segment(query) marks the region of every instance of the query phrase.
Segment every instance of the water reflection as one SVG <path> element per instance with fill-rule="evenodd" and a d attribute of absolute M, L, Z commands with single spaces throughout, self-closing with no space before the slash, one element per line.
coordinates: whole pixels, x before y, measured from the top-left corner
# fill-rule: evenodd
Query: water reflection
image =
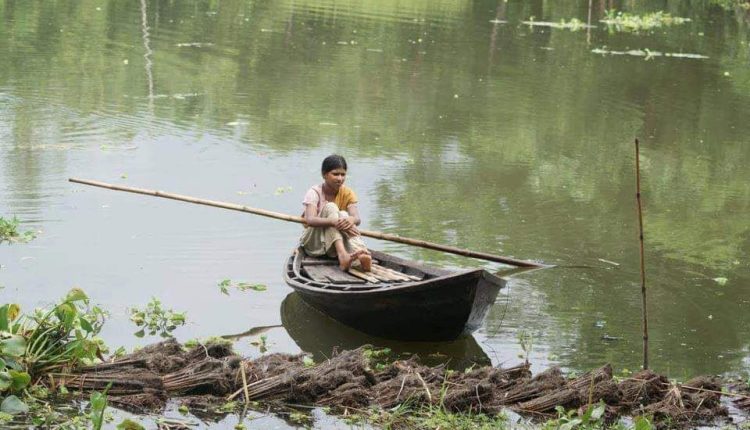
<path fill-rule="evenodd" d="M 0 216 L 16 215 L 49 232 L 27 247 L 0 247 L 1 281 L 31 308 L 75 283 L 115 310 L 107 340 L 129 345 L 123 308 L 155 294 L 192 315 L 209 315 L 195 322 L 187 338 L 274 324 L 285 293 L 277 269 L 300 232 L 263 221 L 67 189 L 66 176 L 86 176 L 214 198 L 299 214 L 299 192 L 318 178 L 317 164 L 328 152 L 345 152 L 352 165 L 351 180 L 360 196 L 367 228 L 477 250 L 564 265 L 600 266 L 603 259 L 618 264 L 602 270 L 557 270 L 528 273 L 511 288 L 508 307 L 496 306 L 487 321 L 488 344 L 510 349 L 521 330 L 534 331 L 536 350 L 579 370 L 608 361 L 632 368 L 639 360 L 640 311 L 631 141 L 643 137 L 645 221 L 654 366 L 665 372 L 693 374 L 747 368 L 750 281 L 750 188 L 750 160 L 748 12 L 725 13 L 712 4 L 678 1 L 662 5 L 670 14 L 694 18 L 687 26 L 640 34 L 620 34 L 601 28 L 575 32 L 517 26 L 522 19 L 598 21 L 606 9 L 651 12 L 654 5 L 620 1 L 438 1 L 418 0 L 363 2 L 351 0 L 126 2 L 85 0 L 49 2 L 4 1 L 0 10 Z M 262 297 L 228 303 L 215 297 L 215 282 L 228 276 L 254 279 L 272 286 Z M 465 268 L 478 262 L 386 243 L 374 246 L 406 258 Z M 709 59 L 599 57 L 590 51 L 604 46 L 619 51 L 634 49 L 705 54 Z M 253 309 L 241 324 L 231 315 Z M 602 343 L 604 333 L 622 341 Z M 275 194 L 290 185 L 294 192 Z"/>
<path fill-rule="evenodd" d="M 353 349 L 366 344 L 379 348 L 389 348 L 399 357 L 406 358 L 416 353 L 424 364 L 435 365 L 446 363 L 448 367 L 461 370 L 474 365 L 490 365 L 490 359 L 472 336 L 464 336 L 452 342 L 401 342 L 374 337 L 363 333 L 344 325 L 321 313 L 305 303 L 298 293 L 290 293 L 281 303 L 281 320 L 285 329 L 301 350 L 313 354 L 316 361 L 324 360 L 338 350 Z"/>

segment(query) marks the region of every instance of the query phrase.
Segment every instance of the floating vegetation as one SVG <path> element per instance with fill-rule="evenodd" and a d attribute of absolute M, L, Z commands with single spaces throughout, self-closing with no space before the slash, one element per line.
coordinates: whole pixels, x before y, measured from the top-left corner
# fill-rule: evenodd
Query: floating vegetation
<path fill-rule="evenodd" d="M 716 5 L 727 11 L 731 11 L 739 9 L 744 10 L 750 10 L 750 3 L 746 0 L 709 0 L 709 4 Z"/>
<path fill-rule="evenodd" d="M 27 391 L 32 381 L 37 381 L 39 377 L 51 372 L 57 372 L 72 368 L 80 363 L 91 364 L 106 350 L 98 336 L 107 315 L 99 307 L 90 307 L 88 298 L 82 290 L 74 288 L 56 305 L 49 309 L 37 309 L 31 314 L 22 314 L 20 306 L 12 303 L 7 303 L 0 307 L 0 399 L 0 412 L 13 415 L 29 412 L 29 408 L 18 396 Z M 38 390 L 33 394 L 40 395 Z"/>
<path fill-rule="evenodd" d="M 293 190 L 291 186 L 287 186 L 285 187 L 277 187 L 276 191 L 275 189 L 274 195 L 279 195 L 287 193 Z"/>
<path fill-rule="evenodd" d="M 171 337 L 171 332 L 179 326 L 186 324 L 186 312 L 176 312 L 171 309 L 164 309 L 160 300 L 153 297 L 144 310 L 137 308 L 132 308 L 130 318 L 137 326 L 142 328 L 134 334 L 138 337 L 143 337 L 147 332 L 150 336 L 158 334 L 162 337 Z"/>
<path fill-rule="evenodd" d="M 665 26 L 680 25 L 685 23 L 691 21 L 689 18 L 675 17 L 661 11 L 641 16 L 611 9 L 606 11 L 604 19 L 599 21 L 618 31 L 632 32 L 636 32 L 658 28 Z"/>
<path fill-rule="evenodd" d="M 4 242 L 13 243 L 19 242 L 24 243 L 28 242 L 36 238 L 36 233 L 32 231 L 19 232 L 19 228 L 20 222 L 15 215 L 12 219 L 8 220 L 0 216 L 0 245 Z"/>
<path fill-rule="evenodd" d="M 503 421 L 509 411 L 535 418 L 553 418 L 541 428 L 604 428 L 622 416 L 631 416 L 640 429 L 693 427 L 725 417 L 728 411 L 721 401 L 724 395 L 740 397 L 734 404 L 741 410 L 747 397 L 745 389 L 732 393 L 715 378 L 701 377 L 679 384 L 646 369 L 627 377 L 615 378 L 609 365 L 575 376 L 566 376 L 556 367 L 532 376 L 528 362 L 509 367 L 474 367 L 461 371 L 448 370 L 444 366 L 426 367 L 415 357 L 408 360 L 377 362 L 387 351 L 363 347 L 334 355 L 329 359 L 316 364 L 302 355 L 271 354 L 252 360 L 238 356 L 228 347 L 206 343 L 187 351 L 172 339 L 146 348 L 121 359 L 82 369 L 78 373 L 59 376 L 57 381 L 83 392 L 109 388 L 110 403 L 116 406 L 158 413 L 163 411 L 169 398 L 177 398 L 184 411 L 203 410 L 216 414 L 231 413 L 242 407 L 260 408 L 259 400 L 268 404 L 318 406 L 328 413 L 341 413 L 355 421 L 391 428 L 505 428 Z"/>
<path fill-rule="evenodd" d="M 530 19 L 526 21 L 522 21 L 522 25 L 523 24 L 530 26 L 536 26 L 553 28 L 558 29 L 567 29 L 573 31 L 578 31 L 582 29 L 591 28 L 596 28 L 596 26 L 586 24 L 586 23 L 578 19 L 574 18 L 569 21 L 562 20 L 558 22 L 538 21 L 534 20 L 534 17 L 530 17 Z"/>
<path fill-rule="evenodd" d="M 620 51 L 608 50 L 601 48 L 596 48 L 591 51 L 592 53 L 604 55 L 624 55 L 642 57 L 646 60 L 650 60 L 654 58 L 661 57 L 683 58 L 690 59 L 707 59 L 710 57 L 699 54 L 683 53 L 665 53 L 657 51 L 652 51 L 648 49 L 636 49 L 625 51 Z"/>
<path fill-rule="evenodd" d="M 254 284 L 246 282 L 235 282 L 230 279 L 225 279 L 218 283 L 218 286 L 221 292 L 226 295 L 229 295 L 229 288 L 234 288 L 242 292 L 250 290 L 259 292 L 267 290 L 267 286 L 263 284 Z"/>
<path fill-rule="evenodd" d="M 263 334 L 257 340 L 253 341 L 250 342 L 250 344 L 258 348 L 260 353 L 264 353 L 268 351 L 267 335 Z"/>

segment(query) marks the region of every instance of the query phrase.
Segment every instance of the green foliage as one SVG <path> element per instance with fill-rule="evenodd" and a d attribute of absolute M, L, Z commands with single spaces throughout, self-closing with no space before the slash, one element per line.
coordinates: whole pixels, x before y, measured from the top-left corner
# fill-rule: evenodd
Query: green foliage
<path fill-rule="evenodd" d="M 364 350 L 363 355 L 368 362 L 368 364 L 373 370 L 380 371 L 385 369 L 386 365 L 392 361 L 392 351 L 390 348 L 386 348 L 376 349 L 368 348 Z"/>
<path fill-rule="evenodd" d="M 225 279 L 218 283 L 218 286 L 221 292 L 226 295 L 229 295 L 229 288 L 234 288 L 242 292 L 249 290 L 257 291 L 261 292 L 267 290 L 267 286 L 262 284 L 253 284 L 246 282 L 235 282 L 230 279 Z"/>
<path fill-rule="evenodd" d="M 267 336 L 265 335 L 261 335 L 257 340 L 249 342 L 251 343 L 249 344 L 256 346 L 259 350 L 262 354 L 263 353 L 267 352 L 268 348 L 267 347 Z"/>
<path fill-rule="evenodd" d="M 117 430 L 145 430 L 144 426 L 141 425 L 141 424 L 130 419 L 126 419 L 119 423 L 116 427 Z"/>
<path fill-rule="evenodd" d="M 102 393 L 96 392 L 92 392 L 90 396 L 90 408 L 89 417 L 91 421 L 93 430 L 100 430 L 104 422 L 104 413 L 107 407 L 107 389 Z"/>
<path fill-rule="evenodd" d="M 690 21 L 690 18 L 674 17 L 661 11 L 644 15 L 636 15 L 612 9 L 606 11 L 606 16 L 601 22 L 610 26 L 618 31 L 633 32 L 637 32 L 645 30 L 650 30 L 664 26 L 680 25 Z"/>
<path fill-rule="evenodd" d="M 99 307 L 89 305 L 89 299 L 83 291 L 74 287 L 58 304 L 48 309 L 37 309 L 30 315 L 21 314 L 18 304 L 8 303 L 0 306 L 0 395 L 5 391 L 19 392 L 28 386 L 33 376 L 67 367 L 72 367 L 80 363 L 90 363 L 96 360 L 103 350 L 101 339 L 97 337 L 107 316 Z"/>
<path fill-rule="evenodd" d="M 312 422 L 312 418 L 309 414 L 302 412 L 294 411 L 289 414 L 289 420 L 295 423 L 302 425 L 310 424 Z"/>
<path fill-rule="evenodd" d="M 172 337 L 171 333 L 178 327 L 186 323 L 186 312 L 176 312 L 171 309 L 165 309 L 162 305 L 161 301 L 153 297 L 147 305 L 145 309 L 133 308 L 131 310 L 130 320 L 134 322 L 141 329 L 134 334 L 138 337 L 143 337 L 147 332 L 150 336 L 158 334 L 162 337 Z"/>
<path fill-rule="evenodd" d="M 29 407 L 15 395 L 9 395 L 4 398 L 0 404 L 0 412 L 2 412 L 11 415 L 23 414 L 28 413 Z"/>
<path fill-rule="evenodd" d="M 183 343 L 183 347 L 187 350 L 189 350 L 200 345 L 215 344 L 227 346 L 233 345 L 233 342 L 230 340 L 220 336 L 213 336 L 203 339 L 191 339 Z"/>
<path fill-rule="evenodd" d="M 384 429 L 400 429 L 404 428 L 415 429 L 428 429 L 483 430 L 498 430 L 509 428 L 504 415 L 500 414 L 492 416 L 480 413 L 455 413 L 448 411 L 443 407 L 427 406 L 415 408 L 407 402 L 387 410 L 373 409 L 367 414 L 355 414 L 346 417 L 346 421 L 351 425 L 360 425 L 368 423 Z"/>
<path fill-rule="evenodd" d="M 33 231 L 28 231 L 21 233 L 18 229 L 20 222 L 15 216 L 12 219 L 8 220 L 0 216 L 0 245 L 4 242 L 12 243 L 17 242 L 28 242 L 32 240 L 36 237 L 36 233 Z"/>
<path fill-rule="evenodd" d="M 222 413 L 230 413 L 234 411 L 237 408 L 238 404 L 236 401 L 230 401 L 225 403 L 216 409 L 217 412 Z"/>
<path fill-rule="evenodd" d="M 709 0 L 709 4 L 715 5 L 727 11 L 742 10 L 750 10 L 750 2 L 743 0 Z"/>
<path fill-rule="evenodd" d="M 604 427 L 603 418 L 606 406 L 602 401 L 595 405 L 589 405 L 581 416 L 577 415 L 576 410 L 567 411 L 561 406 L 555 407 L 559 417 L 544 424 L 544 430 L 559 429 L 557 430 L 588 429 L 596 429 Z"/>
<path fill-rule="evenodd" d="M 519 358 L 523 358 L 527 364 L 529 361 L 529 357 L 533 349 L 533 335 L 526 331 L 520 331 L 517 336 L 518 341 L 523 353 L 519 355 Z"/>
<path fill-rule="evenodd" d="M 652 423 L 647 417 L 641 416 L 639 416 L 634 419 L 634 430 L 651 430 L 655 429 L 655 425 L 654 427 Z"/>

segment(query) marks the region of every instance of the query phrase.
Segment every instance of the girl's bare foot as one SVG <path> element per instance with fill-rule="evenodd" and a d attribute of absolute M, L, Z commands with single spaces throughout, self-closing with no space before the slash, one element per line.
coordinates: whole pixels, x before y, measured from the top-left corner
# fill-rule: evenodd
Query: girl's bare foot
<path fill-rule="evenodd" d="M 370 262 L 366 271 L 369 271 L 371 266 L 371 257 L 368 256 L 366 250 L 357 250 L 350 254 L 343 253 L 338 256 L 341 270 L 344 271 L 348 270 L 354 262 L 359 261 L 363 268 L 365 267 L 362 261 L 363 254 L 366 255 Z"/>
<path fill-rule="evenodd" d="M 349 269 L 353 260 L 352 256 L 348 254 L 344 253 L 340 253 L 338 254 L 339 266 L 342 271 L 345 271 Z"/>
<path fill-rule="evenodd" d="M 366 272 L 371 272 L 372 258 L 368 253 L 364 252 L 358 256 L 358 260 L 360 264 L 363 271 Z"/>

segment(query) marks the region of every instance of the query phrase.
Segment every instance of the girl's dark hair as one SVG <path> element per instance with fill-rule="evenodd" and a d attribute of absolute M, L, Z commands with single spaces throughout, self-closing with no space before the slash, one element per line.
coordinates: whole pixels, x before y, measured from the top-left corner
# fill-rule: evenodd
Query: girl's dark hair
<path fill-rule="evenodd" d="M 340 168 L 347 170 L 347 163 L 343 156 L 334 154 L 327 157 L 323 160 L 322 165 L 321 171 L 323 175 L 335 169 Z"/>

